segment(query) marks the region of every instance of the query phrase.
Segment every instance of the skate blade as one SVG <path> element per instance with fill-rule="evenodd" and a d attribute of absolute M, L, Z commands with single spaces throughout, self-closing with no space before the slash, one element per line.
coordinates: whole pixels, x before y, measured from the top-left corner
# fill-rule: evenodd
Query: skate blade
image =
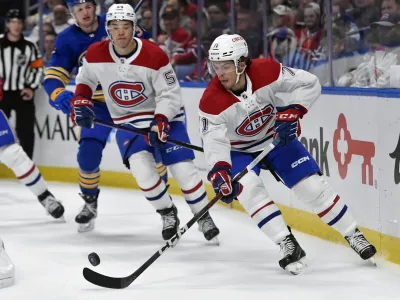
<path fill-rule="evenodd" d="M 285 270 L 286 270 L 292 274 L 293 275 L 297 275 L 302 273 L 307 266 L 305 259 L 306 258 L 303 258 L 298 261 L 290 264 L 286 266 Z"/>
<path fill-rule="evenodd" d="M 91 231 L 94 229 L 95 224 L 94 220 L 92 220 L 88 223 L 83 224 L 79 224 L 78 228 L 78 232 L 80 233 L 83 233 Z"/>
<path fill-rule="evenodd" d="M 15 280 L 14 277 L 7 277 L 9 278 L 0 279 L 0 289 L 3 288 L 8 287 L 14 284 Z"/>
<path fill-rule="evenodd" d="M 66 223 L 66 220 L 63 214 L 62 216 L 56 219 L 55 220 L 59 223 Z"/>
<path fill-rule="evenodd" d="M 215 237 L 213 238 L 208 242 L 211 244 L 216 246 L 220 246 L 220 242 L 218 238 L 219 237 Z"/>
<path fill-rule="evenodd" d="M 374 257 L 372 257 L 367 260 L 375 267 L 377 267 L 377 265 L 376 261 Z"/>

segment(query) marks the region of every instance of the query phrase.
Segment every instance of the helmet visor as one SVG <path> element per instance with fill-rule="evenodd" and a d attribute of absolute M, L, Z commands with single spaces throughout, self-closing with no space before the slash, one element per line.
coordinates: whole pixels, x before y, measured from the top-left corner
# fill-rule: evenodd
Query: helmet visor
<path fill-rule="evenodd" d="M 236 67 L 233 60 L 225 61 L 211 61 L 209 59 L 207 63 L 210 74 L 213 76 L 218 75 L 216 76 L 224 75 L 228 74 L 232 72 L 236 73 Z"/>

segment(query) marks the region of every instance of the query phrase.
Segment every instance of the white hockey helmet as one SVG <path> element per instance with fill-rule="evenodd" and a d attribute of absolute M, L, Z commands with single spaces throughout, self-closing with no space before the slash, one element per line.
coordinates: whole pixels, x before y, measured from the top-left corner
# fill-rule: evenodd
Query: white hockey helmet
<path fill-rule="evenodd" d="M 135 35 L 137 20 L 135 12 L 133 8 L 130 4 L 113 4 L 108 10 L 106 16 L 106 30 L 109 37 L 111 41 L 112 41 L 111 37 L 109 33 L 108 28 L 109 22 L 114 20 L 123 21 L 131 21 L 133 24 L 133 33 L 132 40 Z"/>
<path fill-rule="evenodd" d="M 236 84 L 239 80 L 240 74 L 242 74 L 245 68 L 240 72 L 238 71 L 240 62 L 242 57 L 247 58 L 248 56 L 248 47 L 246 42 L 243 37 L 237 34 L 227 35 L 229 34 L 223 34 L 216 38 L 213 42 L 209 50 L 209 60 L 211 63 L 211 67 L 213 62 L 229 61 L 233 61 L 236 69 L 237 79 Z"/>

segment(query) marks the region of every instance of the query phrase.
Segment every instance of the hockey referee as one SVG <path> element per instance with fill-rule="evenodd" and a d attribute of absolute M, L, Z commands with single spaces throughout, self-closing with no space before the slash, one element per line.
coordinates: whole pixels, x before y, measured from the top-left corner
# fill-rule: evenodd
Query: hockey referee
<path fill-rule="evenodd" d="M 16 114 L 16 131 L 20 144 L 30 158 L 33 156 L 34 142 L 34 127 L 35 117 L 34 92 L 40 85 L 43 72 L 43 63 L 40 52 L 35 44 L 25 39 L 22 33 L 25 19 L 22 13 L 16 9 L 11 9 L 6 15 L 6 30 L 4 35 L 0 35 L 0 107 L 9 119 L 12 109 Z"/>

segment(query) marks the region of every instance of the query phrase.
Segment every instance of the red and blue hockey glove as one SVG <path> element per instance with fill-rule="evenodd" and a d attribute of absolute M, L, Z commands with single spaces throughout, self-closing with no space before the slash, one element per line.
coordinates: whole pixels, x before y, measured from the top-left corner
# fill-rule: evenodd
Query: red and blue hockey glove
<path fill-rule="evenodd" d="M 217 195 L 220 191 L 223 195 L 221 201 L 222 201 L 228 204 L 232 202 L 242 192 L 243 186 L 238 182 L 232 184 L 231 177 L 232 172 L 231 167 L 228 163 L 224 162 L 217 162 L 208 175 L 208 180 L 212 183 L 214 191 Z"/>
<path fill-rule="evenodd" d="M 295 139 L 299 137 L 301 133 L 301 128 L 299 120 L 307 111 L 305 108 L 299 105 L 291 105 L 283 107 L 277 107 L 276 119 L 274 127 L 274 139 L 279 139 L 278 146 L 286 146 Z"/>
<path fill-rule="evenodd" d="M 74 97 L 74 93 L 70 91 L 66 90 L 63 90 L 59 89 L 61 90 L 54 100 L 55 101 L 49 100 L 50 105 L 58 110 L 62 110 L 63 114 L 69 115 L 71 112 L 72 106 L 71 108 L 70 102 L 73 97 Z"/>
<path fill-rule="evenodd" d="M 164 147 L 168 137 L 170 129 L 170 126 L 166 117 L 162 115 L 156 115 L 153 120 L 150 124 L 150 129 L 148 135 L 148 143 L 152 146 L 158 149 L 160 149 Z"/>
<path fill-rule="evenodd" d="M 76 125 L 87 128 L 93 128 L 94 126 L 94 121 L 95 115 L 93 110 L 94 106 L 93 102 L 91 100 L 79 95 L 78 95 L 74 97 L 73 97 L 70 102 L 72 109 L 70 117 L 74 125 Z"/>

